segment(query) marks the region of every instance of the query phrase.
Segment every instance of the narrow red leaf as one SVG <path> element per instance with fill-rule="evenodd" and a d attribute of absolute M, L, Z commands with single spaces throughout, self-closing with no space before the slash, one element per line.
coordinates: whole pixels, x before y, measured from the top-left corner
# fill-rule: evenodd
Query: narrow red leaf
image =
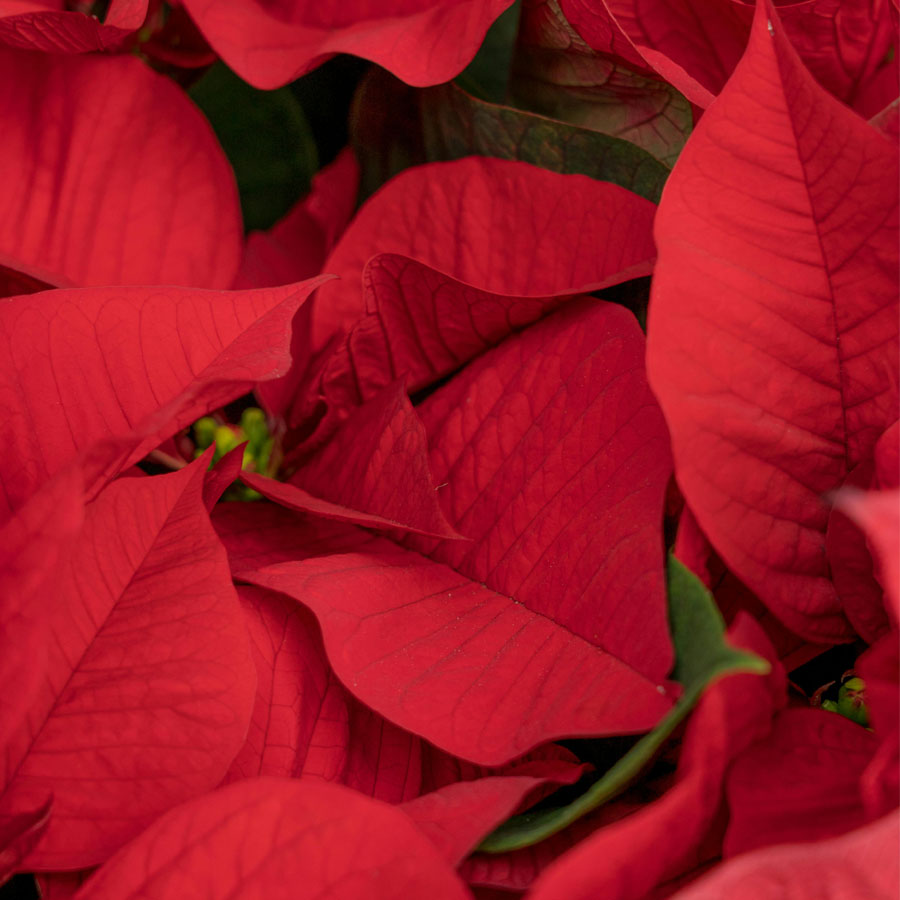
<path fill-rule="evenodd" d="M 169 476 L 122 480 L 110 486 L 87 508 L 84 529 L 64 572 L 60 599 L 42 597 L 51 648 L 45 677 L 22 726 L 7 743 L 4 754 L 0 821 L 6 821 L 53 792 L 54 812 L 40 843 L 22 864 L 26 869 L 49 870 L 85 867 L 100 862 L 166 810 L 217 785 L 244 739 L 253 701 L 256 679 L 246 634 L 224 554 L 202 504 L 203 459 Z"/>
<path fill-rule="evenodd" d="M 314 281 L 277 289 L 228 293 L 172 288 L 118 288 L 61 290 L 0 301 L 0 348 L 7 362 L 0 374 L 0 403 L 6 411 L 0 434 L 11 463 L 0 475 L 5 494 L 0 500 L 6 509 L 15 508 L 54 472 L 101 440 L 136 433 L 133 442 L 93 450 L 92 469 L 110 476 L 130 465 L 170 435 L 207 412 L 245 393 L 255 382 L 283 374 L 289 363 L 290 324 L 295 310 L 318 284 Z M 162 411 L 165 422 L 154 422 L 150 438 L 140 429 Z"/>
<path fill-rule="evenodd" d="M 477 359 L 418 407 L 429 437 L 432 471 L 450 524 L 472 541 L 439 543 L 411 537 L 406 543 L 492 589 L 515 600 L 658 682 L 668 674 L 674 657 L 669 636 L 660 536 L 664 495 L 671 471 L 667 431 L 644 374 L 644 338 L 632 313 L 619 306 L 587 298 L 574 302 Z"/>
<path fill-rule="evenodd" d="M 432 900 L 465 900 L 469 892 L 437 852 L 401 812 L 342 787 L 294 780 L 263 778 L 238 782 L 169 812 L 98 871 L 76 896 L 82 900 L 171 900 L 194 895 L 216 900 L 237 896 L 249 900 L 311 900 L 326 896 L 335 900 L 395 900 L 426 897 Z"/>
<path fill-rule="evenodd" d="M 453 540 L 462 537 L 447 521 L 440 507 L 435 487 L 429 468 L 427 440 L 423 426 L 411 404 L 401 380 L 387 387 L 352 413 L 324 447 L 303 465 L 290 480 L 294 486 L 316 492 L 331 502 L 378 517 L 405 530 Z"/>
<path fill-rule="evenodd" d="M 730 815 L 723 855 L 729 857 L 768 845 L 822 840 L 840 835 L 867 822 L 860 791 L 860 777 L 878 747 L 878 739 L 864 728 L 838 714 L 822 710 L 798 708 L 785 710 L 776 718 L 771 735 L 751 747 L 734 762 L 726 782 Z"/>
<path fill-rule="evenodd" d="M 364 554 L 344 554 L 275 565 L 241 576 L 244 580 L 289 594 L 314 611 L 321 627 L 329 659 L 339 679 L 364 703 L 404 729 L 420 735 L 451 754 L 487 765 L 500 765 L 539 744 L 558 737 L 633 732 L 650 728 L 670 705 L 662 687 L 550 620 L 440 565 L 381 540 Z"/>
<path fill-rule="evenodd" d="M 833 900 L 869 900 L 895 897 L 900 874 L 900 855 L 896 854 L 900 833 L 897 815 L 893 813 L 876 822 L 831 840 L 810 844 L 775 846 L 744 855 L 716 868 L 708 875 L 674 896 L 673 900 L 720 900 L 724 897 L 734 900 L 783 900 L 787 897 L 805 900 L 826 896 Z"/>
<path fill-rule="evenodd" d="M 29 266 L 53 273 L 79 285 L 126 284 L 175 284 L 213 288 L 229 288 L 240 260 L 241 221 L 234 175 L 209 125 L 179 87 L 131 56 L 81 56 L 34 53 L 0 49 L 0 116 L 6 124 L 0 135 L 0 169 L 17 173 L 0 196 L 0 252 Z"/>
<path fill-rule="evenodd" d="M 265 90 L 278 87 L 301 76 L 337 53 L 353 54 L 375 62 L 411 85 L 422 86 L 446 82 L 458 74 L 473 58 L 491 24 L 510 4 L 510 0 L 384 0 L 376 5 L 365 0 L 293 0 L 259 3 L 248 0 L 187 0 L 185 6 L 211 45 L 234 71 L 254 86 Z"/>
<path fill-rule="evenodd" d="M 203 490 L 203 500 L 207 511 L 211 513 L 222 495 L 233 482 L 237 480 L 241 472 L 244 451 L 246 447 L 245 442 L 225 454 L 205 475 Z"/>
<path fill-rule="evenodd" d="M 351 327 L 364 311 L 361 280 L 367 261 L 378 253 L 396 253 L 422 263 L 472 287 L 505 296 L 542 297 L 579 293 L 648 273 L 655 255 L 651 229 L 655 205 L 617 186 L 578 175 L 561 175 L 523 163 L 472 156 L 458 161 L 425 165 L 409 169 L 390 181 L 360 209 L 323 267 L 341 278 L 319 291 L 316 299 L 313 341 L 318 350 L 334 332 Z M 642 271 L 624 272 L 641 265 Z"/>
<path fill-rule="evenodd" d="M 22 3 L 15 0 L 3 0 L 0 4 L 0 44 L 25 50 L 35 50 L 47 53 L 84 53 L 116 49 L 141 26 L 147 13 L 148 0 L 112 0 L 102 24 L 94 15 L 58 8 L 51 2 Z"/>
<path fill-rule="evenodd" d="M 227 552 L 232 572 L 236 574 L 281 562 L 287 562 L 337 552 L 356 551 L 377 540 L 374 536 L 346 524 L 299 515 L 283 507 L 268 503 L 225 502 L 217 504 L 212 514 L 212 523 Z"/>
<path fill-rule="evenodd" d="M 871 456 L 875 441 L 895 418 L 898 403 L 897 298 L 897 154 L 888 141 L 814 83 L 789 46 L 773 10 L 764 2 L 759 6 L 748 51 L 714 107 L 707 112 L 669 179 L 655 227 L 660 258 L 654 279 L 649 322 L 648 363 L 650 378 L 671 428 L 678 481 L 704 532 L 728 565 L 791 629 L 814 641 L 841 641 L 853 635 L 828 575 L 823 543 L 829 510 L 821 495 L 840 486 L 851 467 Z"/>

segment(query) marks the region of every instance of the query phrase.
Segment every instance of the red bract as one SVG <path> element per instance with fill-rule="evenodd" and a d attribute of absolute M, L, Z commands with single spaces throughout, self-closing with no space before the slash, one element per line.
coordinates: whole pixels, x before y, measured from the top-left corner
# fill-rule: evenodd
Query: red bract
<path fill-rule="evenodd" d="M 102 861 L 171 806 L 216 786 L 245 736 L 256 681 L 244 627 L 224 553 L 210 525 L 202 501 L 203 461 L 169 476 L 150 479 L 124 479 L 109 487 L 85 512 L 85 524 L 69 560 L 63 564 L 58 594 L 42 594 L 40 604 L 53 654 L 48 655 L 46 673 L 24 719 L 6 744 L 0 817 L 9 818 L 53 795 L 53 816 L 41 839 L 24 864 L 31 869 L 82 868 Z"/>
<path fill-rule="evenodd" d="M 281 375 L 285 371 L 292 315 L 317 282 L 275 289 L 229 293 L 172 288 L 113 288 L 58 291 L 13 298 L 0 302 L 0 343 L 7 362 L 0 376 L 0 394 L 6 413 L 0 434 L 14 464 L 1 473 L 3 511 L 17 508 L 44 480 L 104 439 L 126 437 L 123 443 L 95 456 L 87 486 L 89 493 L 150 451 L 163 439 L 210 410 L 243 394 L 258 380 Z"/>
<path fill-rule="evenodd" d="M 648 353 L 649 374 L 671 428 L 678 481 L 702 528 L 730 568 L 795 631 L 814 640 L 840 641 L 853 634 L 828 574 L 823 541 L 829 513 L 821 495 L 840 486 L 852 467 L 871 456 L 875 442 L 897 415 L 897 153 L 881 135 L 815 85 L 786 40 L 773 10 L 760 4 L 748 51 L 718 102 L 707 113 L 669 180 L 655 227 L 660 253 L 651 302 Z"/>
<path fill-rule="evenodd" d="M 278 87 L 300 76 L 337 53 L 346 53 L 372 60 L 410 84 L 424 86 L 450 80 L 471 61 L 492 22 L 511 4 L 511 0 L 372 0 L 268 0 L 261 3 L 248 0 L 187 0 L 184 5 L 211 45 L 234 71 L 254 86 L 266 89 Z"/>
<path fill-rule="evenodd" d="M 895 896 L 900 872 L 897 850 L 900 833 L 897 815 L 891 814 L 876 822 L 831 840 L 813 844 L 775 846 L 738 857 L 674 896 L 673 900 L 763 900 L 808 900 L 824 896 L 839 900 L 887 900 Z"/>
<path fill-rule="evenodd" d="M 179 88 L 130 57 L 54 56 L 0 49 L 0 116 L 6 124 L 0 133 L 0 169 L 17 173 L 0 196 L 0 255 L 54 285 L 145 284 L 178 284 L 211 288 L 230 287 L 240 260 L 241 222 L 233 173 L 208 124 Z"/>
<path fill-rule="evenodd" d="M 340 786 L 270 778 L 247 780 L 223 789 L 168 813 L 96 873 L 76 896 L 82 900 L 162 900 L 193 895 L 213 897 L 239 896 L 248 900 L 311 900 L 325 896 L 341 900 L 389 900 L 418 897 L 436 900 L 464 900 L 469 894 L 447 863 L 401 812 Z"/>
<path fill-rule="evenodd" d="M 0 44 L 27 50 L 36 50 L 54 53 L 84 53 L 118 48 L 143 24 L 148 8 L 148 0 L 111 0 L 102 24 L 96 17 L 78 11 L 62 9 L 57 4 L 35 0 L 3 0 L 0 4 Z"/>

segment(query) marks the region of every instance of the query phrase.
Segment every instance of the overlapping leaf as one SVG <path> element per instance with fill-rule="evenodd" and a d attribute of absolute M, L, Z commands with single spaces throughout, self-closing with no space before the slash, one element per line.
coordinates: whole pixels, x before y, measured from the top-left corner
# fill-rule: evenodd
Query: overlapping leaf
<path fill-rule="evenodd" d="M 703 530 L 727 564 L 790 628 L 815 641 L 839 641 L 852 634 L 826 570 L 824 539 L 828 510 L 821 495 L 840 486 L 851 467 L 870 456 L 876 440 L 894 419 L 898 402 L 896 153 L 882 136 L 816 85 L 789 46 L 772 9 L 761 3 L 748 51 L 715 107 L 709 110 L 669 181 L 655 226 L 660 258 L 654 281 L 649 327 L 648 369 L 672 433 L 678 481 Z"/>
<path fill-rule="evenodd" d="M 667 629 L 659 529 L 669 465 L 665 429 L 643 376 L 643 337 L 631 314 L 611 304 L 589 300 L 572 304 L 478 359 L 420 407 L 429 437 L 430 458 L 446 516 L 472 542 L 444 541 L 409 536 L 407 541 L 451 569 L 385 543 L 372 542 L 363 553 L 337 555 L 240 573 L 245 580 L 290 594 L 317 613 L 330 661 L 340 679 L 357 697 L 389 719 L 455 755 L 486 764 L 500 764 L 545 741 L 565 735 L 619 733 L 646 729 L 668 705 L 660 682 L 671 667 L 672 652 Z"/>
<path fill-rule="evenodd" d="M 374 61 L 408 83 L 420 86 L 445 82 L 459 73 L 473 58 L 491 23 L 511 4 L 511 0 L 411 0 L 383 0 L 378 4 L 367 0 L 319 0 L 292 0 L 260 3 L 245 0 L 190 0 L 184 4 L 210 44 L 233 70 L 255 87 L 269 89 L 283 86 L 338 53 L 348 53 Z"/>
<path fill-rule="evenodd" d="M 229 287 L 240 261 L 241 220 L 233 174 L 205 119 L 176 86 L 131 57 L 49 55 L 4 49 L 0 51 L 0 115 L 6 124 L 0 136 L 0 169 L 15 174 L 0 197 L 0 254 L 65 279 L 52 284 L 176 284 L 214 288 Z"/>
<path fill-rule="evenodd" d="M 0 5 L 0 44 L 21 49 L 42 51 L 50 53 L 85 53 L 119 48 L 143 23 L 148 10 L 148 0 L 111 0 L 102 24 L 97 17 L 80 11 L 68 10 L 52 2 L 5 0 Z"/>
<path fill-rule="evenodd" d="M 218 785 L 245 735 L 254 693 L 255 675 L 243 623 L 223 551 L 211 527 L 202 502 L 203 460 L 170 476 L 119 480 L 88 507 L 83 532 L 63 569 L 59 596 L 41 595 L 40 603 L 53 653 L 48 654 L 46 674 L 24 720 L 4 748 L 0 822 L 53 795 L 53 814 L 41 841 L 23 864 L 32 869 L 77 868 L 99 863 L 168 808 Z"/>
<path fill-rule="evenodd" d="M 0 430 L 11 464 L 2 470 L 3 507 L 16 508 L 49 476 L 100 440 L 127 435 L 164 409 L 163 421 L 152 423 L 151 435 L 140 433 L 105 462 L 107 479 L 142 456 L 161 440 L 208 411 L 245 393 L 256 381 L 282 374 L 287 370 L 291 317 L 317 283 L 313 281 L 277 289 L 228 293 L 171 288 L 119 288 L 60 290 L 0 301 L 0 344 L 6 362 L 0 375 L 0 398 L 6 413 Z"/>
<path fill-rule="evenodd" d="M 361 209 L 324 265 L 324 270 L 341 278 L 317 293 L 312 341 L 318 350 L 337 330 L 350 328 L 365 309 L 360 283 L 366 263 L 376 254 L 393 253 L 409 257 L 477 289 L 509 296 L 542 297 L 578 293 L 640 275 L 622 273 L 641 264 L 649 265 L 655 255 L 650 228 L 655 206 L 621 188 L 577 175 L 564 176 L 518 162 L 473 157 L 458 161 L 415 167 L 392 180 Z"/>
<path fill-rule="evenodd" d="M 337 900 L 405 900 L 412 897 L 428 897 L 437 900 L 464 900 L 469 893 L 447 863 L 401 812 L 343 787 L 284 779 L 262 778 L 241 781 L 176 809 L 162 818 L 97 872 L 76 896 L 81 900 L 135 900 L 139 897 L 169 900 L 198 894 L 211 900 L 222 900 L 239 895 L 247 900 L 312 900 L 326 895 Z"/>

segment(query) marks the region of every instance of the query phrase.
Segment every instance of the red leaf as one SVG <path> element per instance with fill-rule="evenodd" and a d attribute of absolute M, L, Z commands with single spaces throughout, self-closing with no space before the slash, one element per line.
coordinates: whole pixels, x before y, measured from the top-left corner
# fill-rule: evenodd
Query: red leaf
<path fill-rule="evenodd" d="M 406 542 L 480 583 L 515 600 L 659 682 L 672 666 L 660 537 L 663 504 L 670 468 L 667 430 L 644 376 L 644 338 L 633 315 L 622 307 L 591 299 L 574 302 L 479 358 L 418 407 L 429 437 L 432 473 L 441 487 L 440 500 L 451 524 L 472 541 L 439 543 L 411 537 Z"/>
<path fill-rule="evenodd" d="M 10 735 L 20 726 L 45 678 L 48 659 L 49 624 L 43 610 L 47 597 L 56 597 L 60 588 L 60 572 L 74 545 L 83 520 L 83 492 L 79 473 L 72 468 L 62 472 L 33 497 L 0 530 L 0 632 L 6 637 L 0 657 L 0 684 L 6 686 L 0 694 L 0 746 L 4 746 Z"/>
<path fill-rule="evenodd" d="M 712 823 L 720 801 L 723 781 L 729 762 L 751 742 L 768 730 L 773 708 L 783 703 L 784 675 L 778 668 L 765 680 L 756 675 L 735 675 L 713 685 L 704 695 L 687 726 L 675 783 L 659 800 L 642 806 L 633 814 L 597 830 L 545 870 L 528 895 L 536 900 L 585 900 L 602 897 L 606 900 L 641 900 L 656 883 L 676 877 L 690 867 L 690 855 Z M 772 659 L 772 651 L 760 627 L 747 616 L 743 616 L 729 632 L 729 641 Z"/>
<path fill-rule="evenodd" d="M 574 784 L 587 767 L 560 761 L 554 761 L 511 769 L 509 774 L 453 783 L 404 803 L 401 807 L 440 851 L 442 856 L 453 866 L 459 865 L 483 837 L 517 811 L 534 803 L 530 796 L 546 785 Z"/>
<path fill-rule="evenodd" d="M 52 806 L 52 797 L 48 796 L 43 802 L 38 802 L 34 808 L 14 815 L 0 825 L 0 885 L 4 884 L 18 869 L 22 861 L 31 851 L 40 839 L 48 823 Z"/>
<path fill-rule="evenodd" d="M 244 900 L 312 900 L 326 896 L 339 900 L 393 900 L 397 898 L 428 898 L 432 900 L 465 900 L 469 893 L 450 868 L 400 811 L 339 786 L 284 779 L 262 778 L 238 782 L 171 811 L 98 871 L 77 896 L 81 900 L 170 900 L 192 896 L 220 899 L 239 896 Z"/>
<path fill-rule="evenodd" d="M 37 50 L 49 53 L 83 53 L 116 49 L 144 22 L 149 0 L 111 0 L 103 24 L 93 15 L 53 7 L 52 3 L 24 3 L 13 0 L 3 0 L 0 4 L 0 44 L 27 50 Z"/>
<path fill-rule="evenodd" d="M 0 135 L 0 169 L 17 174 L 0 196 L 0 254 L 81 285 L 120 284 L 177 284 L 211 288 L 230 287 L 240 258 L 241 222 L 234 177 L 208 123 L 177 86 L 132 57 L 51 55 L 2 49 L 0 53 L 0 117 L 6 123 Z"/>
<path fill-rule="evenodd" d="M 257 381 L 285 373 L 291 319 L 298 306 L 318 283 L 314 281 L 278 289 L 229 293 L 172 288 L 112 288 L 56 291 L 10 299 L 0 303 L 0 350 L 7 361 L 0 375 L 0 402 L 7 412 L 0 426 L 0 437 L 13 463 L 0 476 L 6 495 L 3 506 L 15 508 L 53 473 L 100 440 L 135 433 L 133 441 L 102 449 L 91 465 L 108 478 L 140 458 L 165 438 L 207 412 L 245 393 Z M 140 430 L 152 418 L 150 437 Z M 156 421 L 164 407 L 164 421 Z"/>
<path fill-rule="evenodd" d="M 247 0 L 189 0 L 184 5 L 211 45 L 234 71 L 258 89 L 277 88 L 301 76 L 339 52 L 370 59 L 411 85 L 424 86 L 448 81 L 462 71 L 474 56 L 492 22 L 510 5 L 510 0 L 382 0 L 378 4 L 361 0 L 291 0 L 260 3 Z"/>
<path fill-rule="evenodd" d="M 391 253 L 406 256 L 477 289 L 512 297 L 547 297 L 584 292 L 649 273 L 655 253 L 650 227 L 655 209 L 652 203 L 615 185 L 576 175 L 562 175 L 518 162 L 474 157 L 416 167 L 394 178 L 360 209 L 323 268 L 341 278 L 319 291 L 316 299 L 313 344 L 318 351 L 337 330 L 350 328 L 365 311 L 360 286 L 366 263 L 376 254 Z M 425 303 L 434 304 L 434 298 L 425 296 Z"/>
<path fill-rule="evenodd" d="M 242 443 L 224 455 L 215 466 L 208 470 L 204 478 L 203 497 L 205 507 L 210 514 L 224 492 L 240 475 L 246 443 Z M 209 461 L 207 457 L 207 465 Z"/>
<path fill-rule="evenodd" d="M 858 117 L 821 90 L 804 71 L 767 4 L 760 3 L 748 51 L 716 105 L 706 113 L 669 179 L 655 228 L 660 254 L 650 304 L 648 372 L 671 429 L 679 484 L 698 521 L 725 562 L 790 628 L 815 641 L 841 641 L 853 635 L 828 576 L 823 546 L 828 510 L 820 495 L 839 486 L 851 467 L 870 456 L 874 443 L 895 416 L 898 402 L 896 189 L 897 157 L 890 144 Z"/>
<path fill-rule="evenodd" d="M 724 846 L 724 856 L 729 857 L 767 845 L 797 843 L 834 837 L 868 822 L 862 806 L 859 783 L 862 773 L 878 746 L 877 738 L 861 726 L 840 715 L 822 710 L 800 708 L 785 710 L 776 718 L 771 735 L 749 748 L 732 766 L 727 785 L 730 818 Z"/>
<path fill-rule="evenodd" d="M 673 900 L 763 900 L 811 900 L 827 896 L 831 900 L 869 900 L 894 897 L 900 874 L 897 850 L 900 833 L 896 814 L 891 814 L 876 822 L 828 841 L 811 844 L 776 846 L 744 855 L 716 868 L 708 875 L 674 896 Z"/>
<path fill-rule="evenodd" d="M 283 563 L 240 576 L 247 581 L 289 594 L 314 611 L 320 623 L 329 659 L 338 677 L 361 701 L 404 729 L 420 735 L 449 753 L 487 765 L 499 765 L 555 737 L 633 732 L 651 728 L 669 704 L 652 681 L 552 621 L 441 566 L 383 541 L 372 545 L 366 554 L 335 555 L 293 563 Z"/>
<path fill-rule="evenodd" d="M 342 523 L 325 521 L 315 517 L 308 518 L 269 503 L 252 503 L 235 502 L 217 504 L 212 514 L 212 522 L 227 552 L 232 572 L 236 575 L 242 572 L 274 564 L 337 552 L 356 551 L 377 540 L 374 536 Z"/>
<path fill-rule="evenodd" d="M 885 491 L 861 492 L 844 490 L 838 497 L 839 504 L 866 532 L 870 542 L 874 547 L 879 565 L 876 572 L 884 589 L 887 609 L 896 625 L 900 619 L 900 560 L 896 550 L 900 542 L 900 490 Z"/>
<path fill-rule="evenodd" d="M 559 5 L 568 21 L 587 44 L 595 50 L 613 57 L 617 57 L 628 63 L 629 67 L 638 71 L 653 71 L 612 14 L 607 3 L 597 0 L 559 0 Z M 536 0 L 531 5 L 536 6 L 541 4 L 553 8 L 546 0 Z"/>
<path fill-rule="evenodd" d="M 888 428 L 875 445 L 874 456 L 877 482 L 877 486 L 884 489 L 900 488 L 900 421 L 895 421 L 893 425 Z"/>
<path fill-rule="evenodd" d="M 402 382 L 398 381 L 386 388 L 352 413 L 324 447 L 303 465 L 291 479 L 292 485 L 315 492 L 333 503 L 380 518 L 382 523 L 393 523 L 393 527 L 451 540 L 461 537 L 447 521 L 440 507 L 429 468 L 426 432 L 410 402 Z M 378 524 L 361 520 L 358 524 Z"/>
<path fill-rule="evenodd" d="M 154 478 L 124 479 L 109 487 L 87 510 L 84 529 L 65 571 L 59 598 L 42 597 L 51 648 L 46 674 L 26 720 L 6 746 L 0 816 L 3 821 L 32 806 L 49 791 L 54 795 L 54 814 L 40 843 L 23 864 L 26 869 L 78 868 L 98 863 L 172 806 L 216 786 L 243 740 L 251 710 L 255 679 L 244 626 L 222 549 L 202 505 L 203 460 L 177 473 Z"/>
<path fill-rule="evenodd" d="M 90 876 L 94 869 L 69 872 L 41 873 L 35 875 L 35 879 L 38 885 L 41 900 L 72 900 L 81 886 Z"/>

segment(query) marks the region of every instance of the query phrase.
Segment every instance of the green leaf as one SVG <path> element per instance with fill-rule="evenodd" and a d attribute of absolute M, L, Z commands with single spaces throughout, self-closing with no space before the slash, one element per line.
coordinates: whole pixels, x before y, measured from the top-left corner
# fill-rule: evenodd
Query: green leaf
<path fill-rule="evenodd" d="M 530 846 L 553 835 L 621 793 L 652 759 L 663 743 L 684 719 L 707 687 L 719 678 L 738 673 L 766 674 L 770 669 L 768 662 L 753 654 L 730 646 L 725 639 L 724 623 L 712 597 L 700 581 L 674 557 L 670 555 L 668 573 L 669 619 L 677 659 L 672 677 L 683 686 L 683 694 L 669 713 L 654 730 L 642 738 L 583 794 L 567 806 L 514 816 L 483 840 L 477 851 L 489 853 L 499 853 Z"/>
<path fill-rule="evenodd" d="M 501 103 L 506 99 L 512 61 L 521 12 L 522 0 L 518 0 L 491 25 L 478 52 L 472 61 L 457 78 L 457 83 L 468 92 L 484 100 Z"/>
<path fill-rule="evenodd" d="M 693 115 L 690 102 L 670 85 L 658 79 L 633 71 L 623 64 L 597 53 L 581 39 L 564 17 L 556 0 L 528 4 L 523 14 L 508 96 L 515 106 L 630 142 L 644 149 L 671 169 L 692 129 Z"/>
<path fill-rule="evenodd" d="M 563 174 L 581 174 L 620 185 L 654 202 L 659 200 L 669 169 L 644 149 L 621 139 L 539 115 L 480 100 L 451 83 L 424 90 L 420 96 L 420 111 L 426 157 L 429 161 L 450 160 L 473 154 L 523 161 Z"/>
<path fill-rule="evenodd" d="M 266 229 L 283 216 L 297 199 L 309 191 L 310 182 L 318 167 L 316 147 L 299 102 L 288 87 L 273 91 L 257 90 L 247 84 L 220 62 L 215 64 L 189 91 L 190 96 L 210 122 L 235 172 L 246 229 Z"/>

